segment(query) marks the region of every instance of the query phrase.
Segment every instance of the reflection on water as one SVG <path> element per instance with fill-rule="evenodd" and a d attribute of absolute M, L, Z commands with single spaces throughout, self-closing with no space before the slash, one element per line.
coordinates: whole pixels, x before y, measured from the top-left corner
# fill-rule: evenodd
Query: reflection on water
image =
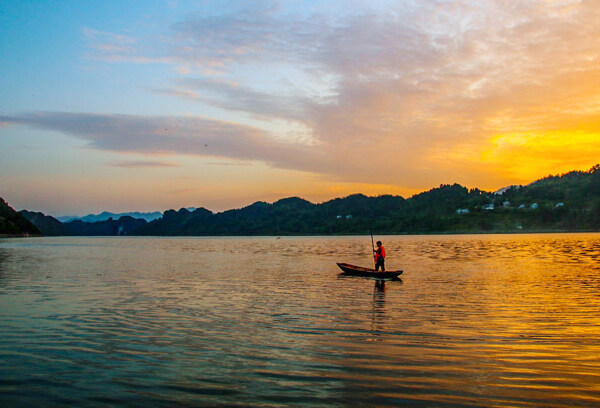
<path fill-rule="evenodd" d="M 382 329 L 384 321 L 385 313 L 385 290 L 386 280 L 375 280 L 374 283 L 373 297 L 372 308 L 372 321 L 371 330 L 373 334 L 378 335 L 383 331 Z"/>
<path fill-rule="evenodd" d="M 0 406 L 6 406 L 206 406 L 359 405 L 370 406 L 600 406 L 600 234 L 553 235 L 384 237 L 390 269 L 404 269 L 403 280 L 387 282 L 340 276 L 335 262 L 369 265 L 372 255 L 368 237 L 308 238 L 41 238 L 0 240 Z"/>

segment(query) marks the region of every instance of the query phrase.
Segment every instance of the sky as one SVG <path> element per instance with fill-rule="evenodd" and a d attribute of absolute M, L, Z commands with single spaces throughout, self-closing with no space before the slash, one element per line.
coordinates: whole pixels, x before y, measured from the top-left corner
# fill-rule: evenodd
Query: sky
<path fill-rule="evenodd" d="M 317 203 L 355 193 L 411 196 L 440 185 L 456 183 L 489 191 L 573 170 L 587 170 L 600 161 L 600 10 L 597 0 L 487 0 L 305 1 L 301 0 L 211 1 L 154 0 L 123 2 L 89 0 L 71 1 L 0 1 L 0 195 L 13 207 L 59 216 L 108 211 L 161 211 L 186 207 L 203 207 L 215 211 L 244 207 L 258 200 L 270 202 L 296 195 Z"/>

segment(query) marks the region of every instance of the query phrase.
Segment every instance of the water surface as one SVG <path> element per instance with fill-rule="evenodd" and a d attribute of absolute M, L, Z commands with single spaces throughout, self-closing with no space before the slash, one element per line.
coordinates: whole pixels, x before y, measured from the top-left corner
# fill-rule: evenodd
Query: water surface
<path fill-rule="evenodd" d="M 545 235 L 433 236 L 379 237 L 387 248 L 387 269 L 405 269 L 401 280 L 378 285 L 368 278 L 339 277 L 335 261 L 370 266 L 371 237 L 151 238 L 37 238 L 0 240 L 0 406 L 14 406 L 196 406 L 520 406 L 557 407 L 600 405 L 600 234 L 551 234 Z"/>

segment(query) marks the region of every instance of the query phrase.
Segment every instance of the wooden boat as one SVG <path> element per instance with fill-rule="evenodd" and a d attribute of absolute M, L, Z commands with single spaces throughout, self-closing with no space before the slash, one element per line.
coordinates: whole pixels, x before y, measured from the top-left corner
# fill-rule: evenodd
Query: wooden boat
<path fill-rule="evenodd" d="M 390 271 L 376 271 L 375 269 L 362 267 L 349 264 L 345 263 L 337 263 L 338 267 L 343 271 L 342 275 L 354 276 L 371 277 L 379 279 L 397 279 L 403 272 L 402 270 Z"/>

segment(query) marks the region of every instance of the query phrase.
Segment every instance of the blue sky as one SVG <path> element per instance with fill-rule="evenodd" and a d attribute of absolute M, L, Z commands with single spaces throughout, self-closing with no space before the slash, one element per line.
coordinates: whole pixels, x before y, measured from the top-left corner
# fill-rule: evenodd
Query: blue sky
<path fill-rule="evenodd" d="M 551 173 L 592 167 L 600 156 L 600 65 L 599 61 L 600 11 L 593 1 L 577 0 L 485 1 L 477 2 L 442 0 L 372 2 L 356 1 L 171 1 L 113 2 L 91 1 L 0 1 L 0 195 L 14 207 L 61 215 L 103 211 L 150 211 L 195 206 L 217 211 L 295 195 L 317 202 L 353 193 L 411 195 L 446 182 L 490 189 L 529 182 Z"/>

